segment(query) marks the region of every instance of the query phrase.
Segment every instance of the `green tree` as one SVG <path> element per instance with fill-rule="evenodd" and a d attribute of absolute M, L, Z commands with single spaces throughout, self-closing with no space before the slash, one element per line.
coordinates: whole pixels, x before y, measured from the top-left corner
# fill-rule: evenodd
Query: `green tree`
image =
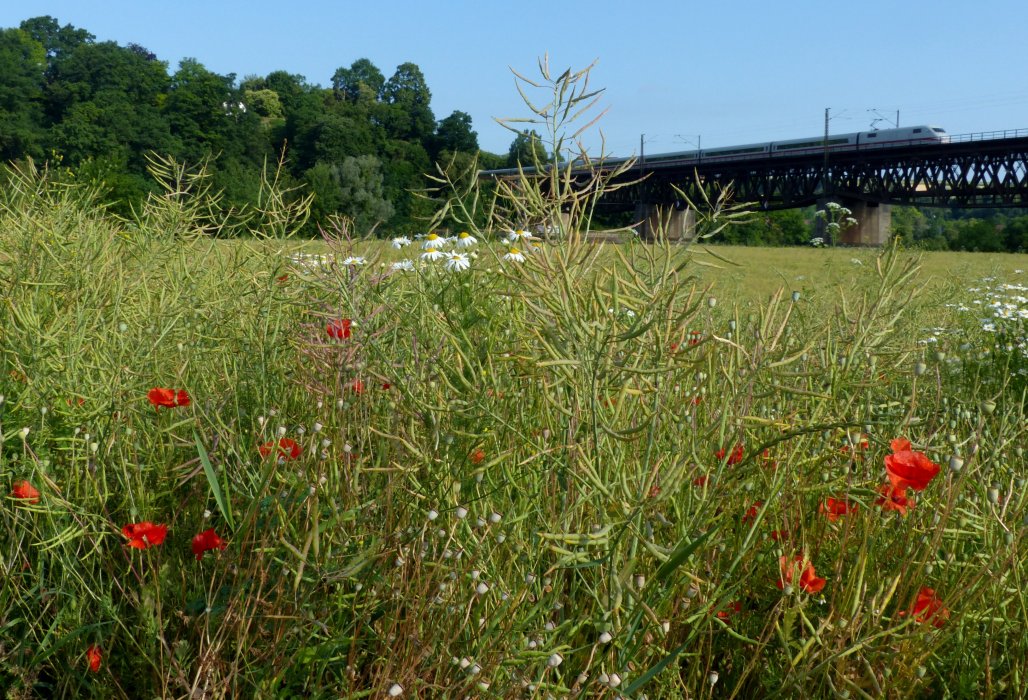
<path fill-rule="evenodd" d="M 27 19 L 20 24 L 20 28 L 26 32 L 35 40 L 41 44 L 45 50 L 47 63 L 47 75 L 50 76 L 54 65 L 65 58 L 80 45 L 95 42 L 95 36 L 84 29 L 79 29 L 67 24 L 62 27 L 54 17 L 48 15 Z"/>
<path fill-rule="evenodd" d="M 392 217 L 394 212 L 393 206 L 385 196 L 383 175 L 379 159 L 369 154 L 356 157 L 347 157 L 341 163 L 332 165 L 320 163 L 306 173 L 305 179 L 314 193 L 322 217 L 329 213 L 341 213 L 351 219 L 358 234 L 369 232 Z"/>
<path fill-rule="evenodd" d="M 515 168 L 520 164 L 523 167 L 534 167 L 538 164 L 545 164 L 549 159 L 544 145 L 538 133 L 534 130 L 526 129 L 516 135 L 509 149 L 506 163 L 506 167 Z"/>
<path fill-rule="evenodd" d="M 377 67 L 367 58 L 361 58 L 356 61 L 348 68 L 340 68 L 336 70 L 332 78 L 332 87 L 337 99 L 346 100 L 352 103 L 372 103 L 378 100 L 385 84 L 385 77 Z"/>
<path fill-rule="evenodd" d="M 432 143 L 431 155 L 433 160 L 437 160 L 442 152 L 455 153 L 475 153 L 479 151 L 477 134 L 472 128 L 472 117 L 465 112 L 457 110 L 447 117 L 439 121 Z"/>
<path fill-rule="evenodd" d="M 430 107 L 431 94 L 420 68 L 415 64 L 408 62 L 397 67 L 396 71 L 383 86 L 381 91 L 382 105 L 379 111 L 379 117 L 389 137 L 395 139 L 426 144 L 434 132 L 436 123 Z"/>
<path fill-rule="evenodd" d="M 172 134 L 180 144 L 176 154 L 181 158 L 195 163 L 206 156 L 219 154 L 232 146 L 236 121 L 245 115 L 246 107 L 241 94 L 234 88 L 234 76 L 222 76 L 209 71 L 199 62 L 191 57 L 181 60 L 178 69 L 171 78 L 167 95 L 163 103 L 163 111 L 167 118 Z"/>
<path fill-rule="evenodd" d="M 28 156 L 39 157 L 44 154 L 45 133 L 42 124 L 43 119 L 44 75 L 46 64 L 45 48 L 27 32 L 20 29 L 2 29 L 0 33 L 0 76 L 0 159 L 6 161 Z"/>

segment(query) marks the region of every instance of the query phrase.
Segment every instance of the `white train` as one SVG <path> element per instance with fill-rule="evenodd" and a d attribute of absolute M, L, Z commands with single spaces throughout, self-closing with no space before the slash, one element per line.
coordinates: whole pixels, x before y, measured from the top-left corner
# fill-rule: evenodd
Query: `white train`
<path fill-rule="evenodd" d="M 640 159 L 645 166 L 755 159 L 763 157 L 779 157 L 823 154 L 826 150 L 824 135 L 807 138 L 718 148 L 657 154 Z M 866 150 L 915 145 L 944 143 L 948 141 L 946 131 L 940 127 L 922 125 L 834 135 L 828 135 L 827 147 L 828 153 Z M 607 159 L 607 163 L 620 161 L 625 159 Z"/>
<path fill-rule="evenodd" d="M 743 160 L 824 154 L 826 149 L 824 136 L 817 136 L 800 139 L 649 155 L 637 160 L 636 166 L 645 168 Z M 944 129 L 934 126 L 918 125 L 914 126 L 833 135 L 829 135 L 827 149 L 829 153 L 861 151 L 916 145 L 949 143 L 949 137 Z M 519 173 L 516 167 L 483 172 L 487 176 L 502 177 Z M 606 165 L 613 165 L 628 159 L 610 156 L 602 162 Z M 533 172 L 534 168 L 526 167 L 525 172 Z M 571 164 L 577 168 L 579 160 Z"/>

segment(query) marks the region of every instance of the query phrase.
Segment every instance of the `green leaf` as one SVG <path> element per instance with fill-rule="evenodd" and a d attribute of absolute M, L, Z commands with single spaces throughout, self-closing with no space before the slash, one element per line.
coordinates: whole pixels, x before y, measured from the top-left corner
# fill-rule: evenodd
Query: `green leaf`
<path fill-rule="evenodd" d="M 234 531 L 235 527 L 233 517 L 225 499 L 218 479 L 210 460 L 207 452 L 202 443 L 199 435 L 194 431 L 194 437 L 200 461 L 214 497 L 220 511 L 225 518 L 230 528 Z"/>
<path fill-rule="evenodd" d="M 656 573 L 656 578 L 664 583 L 675 570 L 685 562 L 688 558 L 717 528 L 710 530 L 689 542 L 687 537 L 683 539 L 667 561 L 663 563 Z"/>

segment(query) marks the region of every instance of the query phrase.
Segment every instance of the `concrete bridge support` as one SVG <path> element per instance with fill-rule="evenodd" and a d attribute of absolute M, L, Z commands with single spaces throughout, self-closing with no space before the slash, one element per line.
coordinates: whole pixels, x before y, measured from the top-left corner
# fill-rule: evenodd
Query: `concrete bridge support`
<path fill-rule="evenodd" d="M 842 198 L 836 201 L 851 212 L 849 216 L 856 220 L 856 225 L 847 226 L 843 221 L 838 222 L 842 225 L 842 232 L 835 237 L 834 243 L 843 245 L 880 246 L 889 242 L 891 227 L 891 205 Z M 817 235 L 827 238 L 824 225 L 824 219 L 819 219 Z M 825 210 L 827 202 L 819 201 L 817 205 L 818 210 Z"/>
<path fill-rule="evenodd" d="M 674 241 L 691 239 L 695 232 L 696 218 L 696 212 L 690 208 L 678 209 L 672 206 L 666 206 L 646 204 L 636 204 L 635 217 L 640 223 L 638 227 L 640 235 L 644 240 L 654 240 L 659 233 L 668 239 Z"/>

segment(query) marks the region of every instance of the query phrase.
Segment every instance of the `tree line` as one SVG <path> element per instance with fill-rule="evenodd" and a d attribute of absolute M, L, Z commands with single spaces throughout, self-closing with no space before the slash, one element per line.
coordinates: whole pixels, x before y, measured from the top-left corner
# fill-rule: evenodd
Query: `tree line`
<path fill-rule="evenodd" d="M 458 110 L 437 121 L 431 107 L 431 91 L 417 64 L 403 62 L 389 78 L 366 57 L 336 70 L 328 87 L 312 84 L 305 77 L 282 70 L 263 76 L 220 75 L 193 58 L 182 59 L 175 71 L 142 45 L 98 42 L 93 34 L 46 15 L 25 20 L 16 28 L 0 28 L 0 162 L 43 161 L 99 188 L 103 199 L 115 213 L 127 215 L 157 186 L 147 172 L 148 156 L 156 153 L 189 164 L 205 163 L 214 187 L 223 192 L 222 205 L 238 210 L 257 201 L 262 169 L 285 154 L 282 186 L 313 194 L 311 234 L 334 214 L 349 218 L 355 231 L 417 231 L 436 206 L 421 196 L 435 163 L 467 163 L 477 156 L 482 168 L 511 167 L 526 156 L 537 139 L 518 134 L 506 155 L 481 152 L 470 115 Z"/>

